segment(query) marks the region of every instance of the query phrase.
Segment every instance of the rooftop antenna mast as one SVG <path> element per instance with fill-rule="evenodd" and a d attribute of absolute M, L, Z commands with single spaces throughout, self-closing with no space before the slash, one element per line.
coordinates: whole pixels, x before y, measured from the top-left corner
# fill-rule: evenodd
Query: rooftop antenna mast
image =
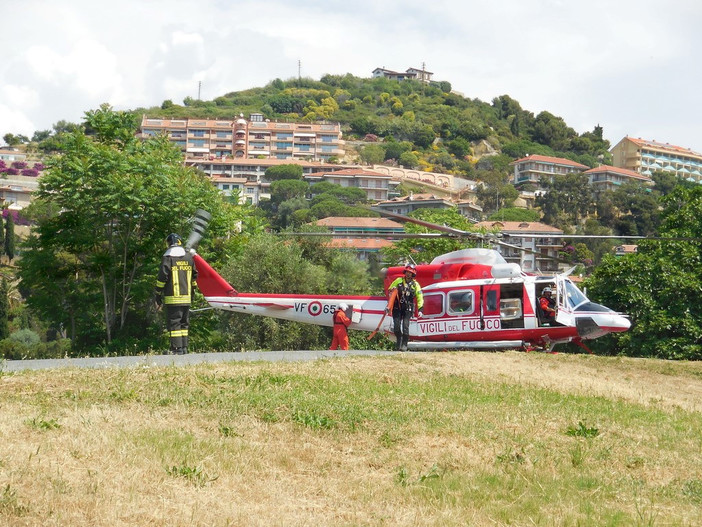
<path fill-rule="evenodd" d="M 198 81 L 198 95 L 197 99 L 200 100 L 201 100 L 201 86 L 202 82 L 200 81 Z"/>

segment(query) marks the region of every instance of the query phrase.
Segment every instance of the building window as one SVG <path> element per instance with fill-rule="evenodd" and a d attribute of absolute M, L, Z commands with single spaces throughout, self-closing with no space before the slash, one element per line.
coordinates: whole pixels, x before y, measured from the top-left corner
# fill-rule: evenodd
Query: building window
<path fill-rule="evenodd" d="M 196 129 L 192 130 L 191 129 L 191 134 L 195 137 L 205 137 L 206 133 L 206 130 Z"/>

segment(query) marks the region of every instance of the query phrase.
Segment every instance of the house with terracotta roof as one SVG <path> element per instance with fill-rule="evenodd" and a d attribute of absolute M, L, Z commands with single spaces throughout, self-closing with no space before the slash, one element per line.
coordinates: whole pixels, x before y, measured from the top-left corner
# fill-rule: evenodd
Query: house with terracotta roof
<path fill-rule="evenodd" d="M 616 245 L 613 249 L 615 256 L 623 256 L 636 253 L 638 249 L 638 245 L 634 244 L 623 244 L 621 245 Z"/>
<path fill-rule="evenodd" d="M 372 217 L 328 217 L 316 221 L 312 225 L 327 227 L 335 237 L 353 235 L 363 235 L 370 237 L 377 235 L 384 235 L 400 234 L 404 232 L 404 227 L 402 224 L 386 218 Z"/>
<path fill-rule="evenodd" d="M 647 176 L 628 169 L 615 167 L 607 165 L 604 165 L 584 171 L 584 174 L 588 176 L 590 184 L 595 194 L 607 190 L 614 190 L 618 187 L 628 182 L 639 182 L 646 185 L 653 185 L 651 178 Z"/>
<path fill-rule="evenodd" d="M 390 190 L 396 188 L 399 183 L 389 175 L 356 167 L 347 168 L 336 166 L 334 171 L 320 171 L 304 176 L 304 179 L 311 183 L 326 181 L 345 187 L 355 187 L 364 190 L 369 201 L 383 201 L 388 199 Z"/>
<path fill-rule="evenodd" d="M 689 149 L 667 143 L 626 136 L 615 145 L 611 150 L 614 166 L 627 169 L 642 175 L 650 177 L 656 171 L 668 172 L 688 181 L 702 184 L 702 154 Z"/>
<path fill-rule="evenodd" d="M 562 246 L 561 237 L 564 231 L 540 222 L 494 221 L 483 221 L 475 225 L 490 232 L 499 232 L 502 236 L 502 241 L 528 250 L 522 251 L 516 248 L 497 246 L 498 249 L 507 262 L 519 264 L 524 272 L 559 272 L 558 262 L 552 259 L 558 257 L 558 253 Z"/>
<path fill-rule="evenodd" d="M 581 173 L 590 168 L 585 165 L 573 161 L 568 159 L 539 155 L 528 155 L 509 164 L 514 167 L 513 184 L 518 188 L 527 184 L 531 184 L 540 187 L 542 178 L 552 178 L 557 175 L 566 175 L 572 173 Z"/>

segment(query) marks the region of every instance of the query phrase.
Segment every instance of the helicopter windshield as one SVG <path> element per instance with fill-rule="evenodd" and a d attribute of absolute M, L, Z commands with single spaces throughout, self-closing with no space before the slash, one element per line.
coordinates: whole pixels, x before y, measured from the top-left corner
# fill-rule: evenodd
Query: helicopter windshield
<path fill-rule="evenodd" d="M 580 305 L 586 302 L 589 302 L 588 298 L 569 280 L 565 278 L 564 282 L 565 286 L 565 292 L 568 304 L 571 308 L 575 308 Z"/>

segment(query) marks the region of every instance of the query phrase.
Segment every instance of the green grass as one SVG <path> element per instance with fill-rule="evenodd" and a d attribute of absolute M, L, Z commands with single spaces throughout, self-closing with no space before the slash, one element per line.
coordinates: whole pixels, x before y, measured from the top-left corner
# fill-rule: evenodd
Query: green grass
<path fill-rule="evenodd" d="M 691 525 L 702 520 L 702 418 L 699 413 L 655 404 L 644 405 L 580 391 L 555 391 L 530 382 L 518 383 L 457 373 L 430 357 L 417 359 L 357 359 L 353 362 L 326 361 L 304 364 L 261 364 L 64 372 L 58 380 L 49 372 L 8 375 L 0 399 L 7 429 L 20 430 L 21 440 L 8 433 L 0 450 L 0 465 L 9 477 L 1 483 L 0 522 L 20 525 L 27 517 L 40 523 L 66 499 L 79 508 L 71 520 L 81 519 L 81 508 L 93 507 L 95 493 L 104 497 L 112 492 L 92 478 L 86 483 L 84 464 L 100 475 L 104 463 L 122 483 L 115 504 L 131 494 L 130 485 L 139 482 L 153 498 L 165 488 L 184 485 L 183 491 L 226 495 L 243 482 L 281 493 L 328 495 L 327 509 L 340 500 L 366 515 L 358 517 L 340 510 L 326 517 L 314 507 L 287 520 L 338 524 L 481 525 Z M 48 503 L 33 501 L 30 488 L 47 482 Z M 54 468 L 67 449 L 71 457 L 64 473 Z M 604 360 L 601 366 L 616 376 L 617 362 Z M 16 452 L 32 451 L 31 463 L 25 466 Z M 145 511 L 138 521 L 159 523 Z M 533 356 L 533 361 L 555 361 L 559 358 Z M 673 367 L 663 373 L 676 383 Z M 211 519 L 221 504 L 214 498 Z M 286 517 L 269 514 L 283 526 Z M 417 520 L 406 522 L 402 510 Z"/>

